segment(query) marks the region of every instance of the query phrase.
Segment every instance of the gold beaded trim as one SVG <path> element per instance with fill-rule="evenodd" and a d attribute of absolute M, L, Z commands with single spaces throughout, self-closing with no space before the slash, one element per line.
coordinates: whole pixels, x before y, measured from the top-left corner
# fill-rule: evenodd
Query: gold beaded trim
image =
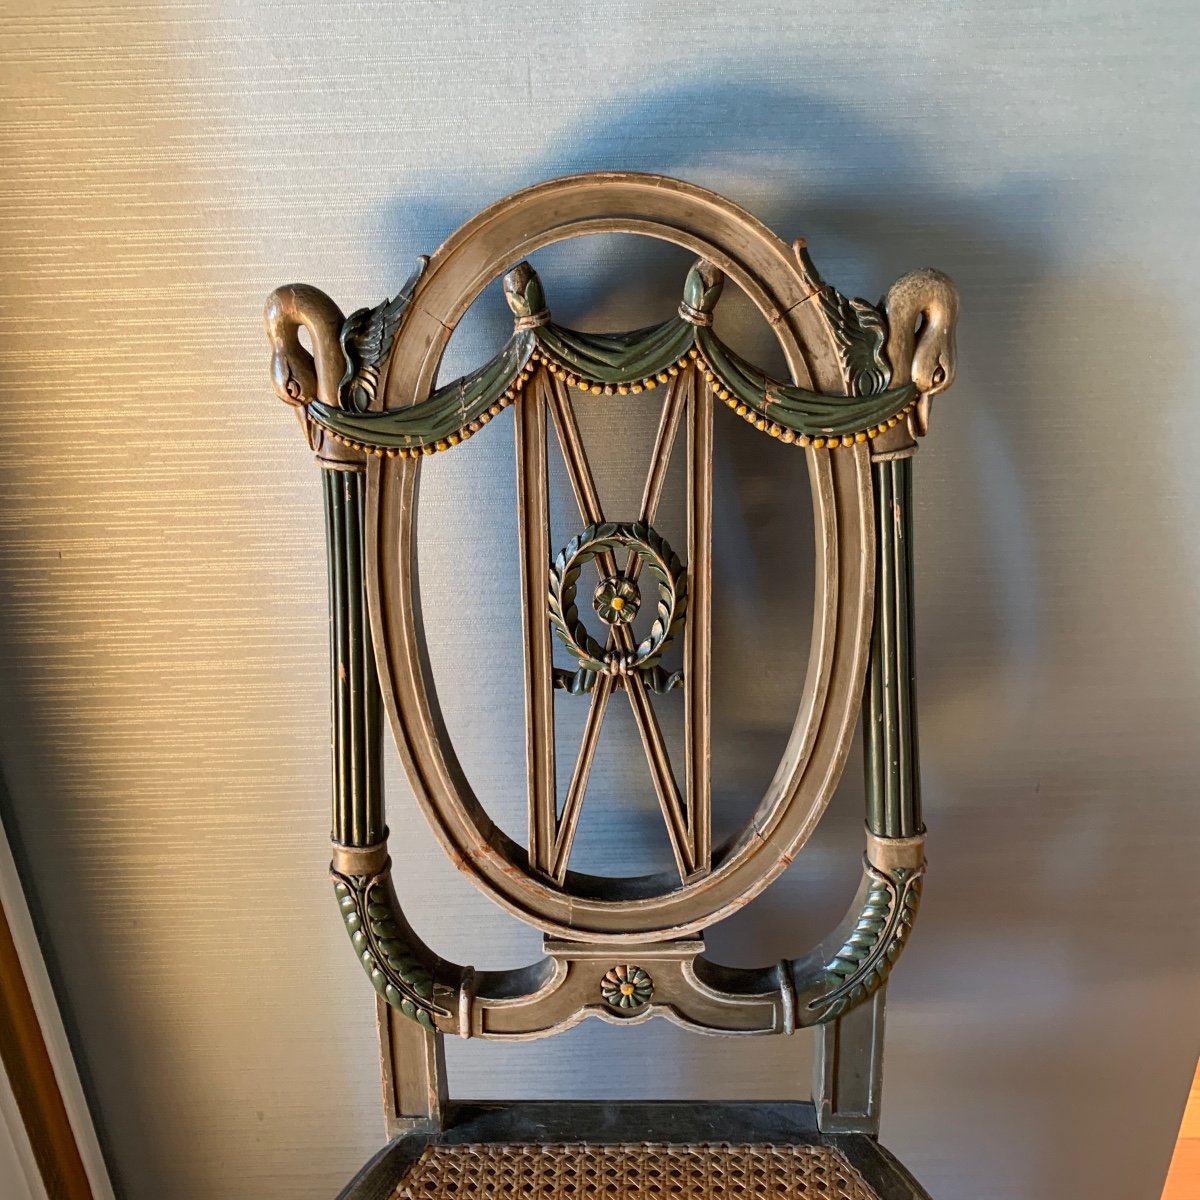
<path fill-rule="evenodd" d="M 665 369 L 634 382 L 617 384 L 606 384 L 584 378 L 563 367 L 555 360 L 540 352 L 535 352 L 529 361 L 545 366 L 549 373 L 572 387 L 593 395 L 621 395 L 638 394 L 668 383 L 699 357 L 699 350 L 693 347 L 687 353 Z"/>
<path fill-rule="evenodd" d="M 669 382 L 694 363 L 702 370 L 705 381 L 714 385 L 714 395 L 744 420 L 774 439 L 804 448 L 831 449 L 865 443 L 901 423 L 915 407 L 915 399 L 884 422 L 853 434 L 822 436 L 799 434 L 765 417 L 726 388 L 696 347 L 691 347 L 686 354 L 664 370 L 630 383 L 606 384 L 580 377 L 543 353 L 535 351 L 509 386 L 490 407 L 456 433 L 423 446 L 383 448 L 369 445 L 326 429 L 328 436 L 341 445 L 378 457 L 414 459 L 451 449 L 470 438 L 513 402 L 532 376 L 534 367 L 544 366 L 550 374 L 582 392 L 593 395 L 620 395 L 639 394 Z"/>
<path fill-rule="evenodd" d="M 694 362 L 702 369 L 705 381 L 714 384 L 714 395 L 755 428 L 786 444 L 794 444 L 803 448 L 829 449 L 863 443 L 876 437 L 899 424 L 914 408 L 915 400 L 887 420 L 865 430 L 841 436 L 813 436 L 797 433 L 769 420 L 737 398 L 729 389 L 725 388 L 699 350 L 693 347 L 675 363 L 663 371 L 630 384 L 603 384 L 577 376 L 543 354 L 535 353 L 530 361 L 544 365 L 551 374 L 565 382 L 568 386 L 593 395 L 618 395 L 637 394 L 666 383 Z"/>
<path fill-rule="evenodd" d="M 512 382 L 492 405 L 464 427 L 442 439 L 421 446 L 384 448 L 368 445 L 323 427 L 329 436 L 342 445 L 379 457 L 414 459 L 448 450 L 469 439 L 503 410 L 511 405 L 532 376 L 532 372 L 529 368 L 529 360 Z"/>
<path fill-rule="evenodd" d="M 903 421 L 915 406 L 915 401 L 911 402 L 887 420 L 865 430 L 846 435 L 814 436 L 797 433 L 768 419 L 742 401 L 728 389 L 724 387 L 707 362 L 701 358 L 704 380 L 714 385 L 714 395 L 739 416 L 757 429 L 786 444 L 793 444 L 806 448 L 810 446 L 815 449 L 834 449 L 842 446 L 847 447 L 871 440 Z"/>

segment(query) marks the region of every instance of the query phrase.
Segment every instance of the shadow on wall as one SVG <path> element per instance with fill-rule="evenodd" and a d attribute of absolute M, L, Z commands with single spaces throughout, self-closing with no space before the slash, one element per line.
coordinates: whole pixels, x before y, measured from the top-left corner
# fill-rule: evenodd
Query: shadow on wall
<path fill-rule="evenodd" d="M 1107 634 L 1080 594 L 1073 629 L 1054 628 L 1040 607 L 1043 595 L 1073 591 L 1080 538 L 1096 539 L 1099 521 L 1077 522 L 1086 505 L 1046 520 L 1064 492 L 1058 453 L 1065 411 L 1088 416 L 1068 467 L 1080 471 L 1078 486 L 1124 472 L 1128 449 L 1102 432 L 1116 427 L 1137 375 L 1136 355 L 1125 354 L 1126 372 L 1093 362 L 1063 361 L 1079 328 L 1122 329 L 1163 361 L 1178 360 L 1164 342 L 1180 333 L 1156 321 L 1139 329 L 1125 271 L 1119 291 L 1093 279 L 1073 279 L 1051 260 L 1053 228 L 1070 218 L 1050 184 L 1019 177 L 985 193 L 957 190 L 924 143 L 903 130 L 881 131 L 862 110 L 836 110 L 803 92 L 707 86 L 659 91 L 603 116 L 602 127 L 576 129 L 510 176 L 457 181 L 450 204 L 442 180 L 430 176 L 424 198 L 396 204 L 388 223 L 404 240 L 416 231 L 441 238 L 503 193 L 550 177 L 588 170 L 633 169 L 679 176 L 719 190 L 748 208 L 786 240 L 803 234 L 826 278 L 845 291 L 877 296 L 903 271 L 931 263 L 948 270 L 964 295 L 958 383 L 935 410 L 932 444 L 918 465 L 917 487 L 921 566 L 920 595 L 920 657 L 928 807 L 944 885 L 934 875 L 928 907 L 938 937 L 917 940 L 903 984 L 906 999 L 923 1003 L 962 976 L 962 947 L 1020 939 L 1031 917 L 1063 902 L 1052 871 L 1027 880 L 1020 903 L 998 907 L 983 898 L 1010 888 L 1004 843 L 1044 802 L 1033 789 L 985 811 L 949 789 L 969 777 L 971 754 L 989 777 L 1023 753 L 1026 769 L 1088 774 L 1095 768 L 1087 729 L 1067 718 L 1050 737 L 1037 719 L 1058 672 L 1070 673 L 1069 639 Z M 753 907 L 711 933 L 714 956 L 756 964 L 801 952 L 840 917 L 856 878 L 861 822 L 857 761 L 852 757 L 847 783 L 805 857 Z M 1072 937 L 1073 916 L 1102 901 L 1123 833 L 1090 810 L 1085 784 L 1055 798 L 1056 812 L 1042 834 L 1074 853 L 1073 904 L 1049 939 Z M 590 327 L 628 301 L 635 285 L 666 313 L 677 295 L 678 276 L 644 278 L 624 254 L 590 262 L 586 284 L 594 306 L 579 316 Z M 1176 552 L 1160 511 L 1167 499 L 1148 487 L 1140 493 L 1141 511 L 1121 514 L 1130 545 L 1091 547 L 1102 559 L 1128 549 L 1134 564 L 1170 560 Z M 716 553 L 738 551 L 740 587 L 779 571 L 770 540 L 745 509 L 722 512 Z M 763 729 L 715 729 L 715 770 L 750 744 L 768 776 L 788 731 L 785 706 Z M 796 485 L 755 444 L 730 442 L 726 463 L 778 509 Z M 670 1087 L 685 1092 L 693 1056 L 676 1054 Z M 497 302 L 481 357 L 495 346 L 507 319 Z M 792 573 L 782 593 L 811 595 L 811 577 Z M 922 535 L 938 509 L 958 516 L 941 520 L 935 547 Z M 497 540 L 507 536 L 509 512 L 492 513 Z M 470 1048 L 494 1066 L 508 1051 Z M 697 146 L 696 124 L 704 126 L 703 155 L 679 151 Z M 756 681 L 745 672 L 729 686 L 752 691 Z M 762 129 L 770 146 L 754 149 L 754 133 Z M 974 896 L 950 910 L 949 893 Z M 762 604 L 761 614 L 778 616 L 778 605 Z M 765 1090 L 780 1091 L 778 1071 Z M 953 863 L 970 862 L 971 879 Z"/>

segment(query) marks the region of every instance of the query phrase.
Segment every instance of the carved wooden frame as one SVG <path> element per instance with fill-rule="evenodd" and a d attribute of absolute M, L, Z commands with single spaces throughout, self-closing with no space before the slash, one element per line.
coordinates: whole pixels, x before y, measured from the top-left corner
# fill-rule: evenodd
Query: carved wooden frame
<path fill-rule="evenodd" d="M 812 454 L 812 485 L 818 532 L 814 633 L 803 707 L 771 789 L 739 842 L 715 872 L 656 899 L 594 898 L 548 886 L 524 871 L 523 854 L 486 818 L 445 737 L 432 680 L 422 656 L 423 630 L 412 599 L 416 593 L 415 516 L 420 460 L 374 459 L 368 465 L 367 528 L 367 585 L 385 704 L 415 794 L 448 853 L 468 876 L 513 913 L 559 937 L 625 942 L 686 936 L 712 924 L 752 898 L 784 868 L 812 832 L 835 787 L 853 734 L 868 646 L 873 586 L 869 442 L 843 454 Z M 810 301 L 819 289 L 797 270 L 797 257 L 761 224 L 729 202 L 689 185 L 625 174 L 553 181 L 510 196 L 464 226 L 432 257 L 410 316 L 397 335 L 385 384 L 389 404 L 396 407 L 429 393 L 451 331 L 485 285 L 525 256 L 555 241 L 591 233 L 638 233 L 674 242 L 698 253 L 741 285 L 776 331 L 796 381 L 834 390 L 844 386 L 830 325 Z M 525 496 L 522 528 L 533 522 L 536 500 Z M 537 405 L 521 400 L 516 409 L 523 426 Z"/>
<path fill-rule="evenodd" d="M 877 1048 L 882 986 L 912 927 L 924 871 L 911 658 L 911 456 L 927 425 L 931 398 L 953 381 L 956 292 L 938 271 L 913 272 L 891 288 L 880 311 L 824 285 L 800 241 L 789 247 L 738 206 L 697 186 L 657 176 L 617 173 L 555 179 L 509 196 L 469 221 L 432 256 L 395 299 L 345 319 L 327 296 L 301 284 L 276 290 L 266 307 L 276 391 L 294 407 L 326 473 L 335 718 L 334 879 L 355 948 L 382 999 L 426 1030 L 505 1039 L 547 1036 L 590 1016 L 636 1023 L 657 1014 L 709 1033 L 771 1033 L 842 1021 L 873 996 L 870 1043 Z M 711 848 L 707 822 L 712 413 L 718 398 L 769 435 L 807 450 L 818 540 L 813 637 L 802 702 L 783 758 L 749 825 L 722 847 Z M 416 514 L 422 460 L 471 436 L 505 406 L 515 407 L 525 638 L 530 850 L 510 840 L 491 822 L 460 768 L 437 704 L 417 601 Z M 868 819 L 863 885 L 842 927 L 806 957 L 751 970 L 722 967 L 703 956 L 702 930 L 752 899 L 791 862 L 817 824 L 841 775 L 865 693 Z M 379 785 L 380 697 L 416 797 L 450 858 L 494 901 L 550 935 L 545 959 L 515 971 L 479 972 L 440 960 L 409 928 L 391 887 Z M 594 233 L 634 233 L 677 243 L 701 256 L 688 278 L 678 317 L 641 335 L 580 335 L 554 326 L 526 256 L 553 242 Z M 604 881 L 568 871 L 567 857 L 604 707 L 615 689 L 629 693 L 672 841 L 679 875 Z M 637 521 L 605 522 L 575 424 L 569 388 L 608 394 L 662 385 L 669 390 Z M 657 644 L 638 649 L 616 609 L 637 600 L 637 570 L 643 558 L 660 579 L 660 635 L 684 637 L 685 789 L 680 793 L 662 745 L 648 691 L 678 684 L 653 672 Z M 516 319 L 512 342 L 484 369 L 434 393 L 437 370 L 453 329 L 485 286 L 501 274 Z M 741 287 L 777 333 L 792 381 L 774 382 L 724 348 L 707 327 L 725 275 Z M 686 572 L 652 529 L 666 462 L 680 426 L 688 429 L 688 548 Z M 555 425 L 586 530 L 550 565 L 546 471 L 547 427 Z M 564 812 L 556 814 L 553 715 L 555 685 L 589 693 L 590 714 Z M 608 647 L 572 639 L 575 562 L 591 558 L 607 581 Z M 550 660 L 551 623 L 584 665 L 566 681 Z M 295 336 L 303 324 L 313 340 L 311 356 Z M 873 1111 L 878 1065 L 865 1086 Z M 620 567 L 617 548 L 635 551 Z"/>

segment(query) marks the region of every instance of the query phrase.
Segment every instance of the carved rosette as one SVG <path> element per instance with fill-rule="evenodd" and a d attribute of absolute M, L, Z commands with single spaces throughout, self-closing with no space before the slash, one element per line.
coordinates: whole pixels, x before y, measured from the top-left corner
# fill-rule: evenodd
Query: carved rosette
<path fill-rule="evenodd" d="M 622 576 L 612 576 L 601 581 L 593 596 L 593 607 L 602 621 L 606 624 L 612 626 L 629 624 L 635 617 L 640 607 L 641 599 L 640 592 L 634 582 Z"/>
<path fill-rule="evenodd" d="M 641 1007 L 650 1002 L 653 995 L 653 982 L 651 976 L 638 965 L 618 965 L 607 971 L 601 982 L 600 989 L 604 1001 L 613 1008 L 627 1010 Z"/>

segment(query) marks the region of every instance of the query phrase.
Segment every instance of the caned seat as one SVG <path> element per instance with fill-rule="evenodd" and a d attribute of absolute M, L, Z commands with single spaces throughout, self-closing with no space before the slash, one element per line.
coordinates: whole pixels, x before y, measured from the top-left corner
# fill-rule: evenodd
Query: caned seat
<path fill-rule="evenodd" d="M 812 1197 L 824 1200 L 909 1200 L 927 1195 L 903 1166 L 871 1137 L 861 1133 L 821 1133 L 816 1127 L 813 1105 L 806 1103 L 627 1103 L 619 1106 L 581 1102 L 451 1105 L 448 1120 L 438 1132 L 400 1136 L 371 1161 L 343 1193 L 344 1200 L 437 1200 L 447 1197 L 504 1200 L 527 1196 L 545 1200 L 636 1197 L 647 1200 L 770 1200 L 779 1197 Z"/>
<path fill-rule="evenodd" d="M 336 896 L 356 954 L 377 994 L 389 1143 L 341 1193 L 347 1199 L 461 1197 L 816 1197 L 897 1200 L 926 1194 L 877 1142 L 885 984 L 913 929 L 924 871 L 913 675 L 911 463 L 934 397 L 953 382 L 956 291 L 940 271 L 916 270 L 892 286 L 878 307 L 844 296 L 821 280 L 802 240 L 789 247 L 730 201 L 682 181 L 633 173 L 557 179 L 505 198 L 464 225 L 385 303 L 345 316 L 323 292 L 300 284 L 276 289 L 265 309 L 275 391 L 294 408 L 323 473 L 331 600 L 334 776 L 332 871 Z M 731 836 L 714 839 L 712 775 L 713 448 L 739 418 L 786 453 L 806 455 L 813 500 L 816 565 L 811 647 L 801 700 L 782 759 L 746 824 Z M 527 837 L 518 841 L 497 825 L 461 767 L 438 705 L 417 597 L 415 509 L 420 476 L 475 435 L 498 437 L 515 435 L 526 742 Z M 442 1038 L 521 1040 L 550 1036 L 592 1017 L 619 1025 L 657 1017 L 706 1035 L 791 1036 L 810 1028 L 817 1039 L 812 1102 L 716 1103 L 468 1102 L 447 1097 Z M 807 954 L 754 968 L 730 967 L 706 956 L 704 930 L 751 901 L 788 866 L 812 834 L 841 776 L 861 712 L 867 818 L 861 887 L 843 923 Z M 545 955 L 534 964 L 491 972 L 444 960 L 409 925 L 392 885 L 381 793 L 381 744 L 385 712 L 416 799 L 455 865 L 495 903 L 545 934 Z M 584 333 L 557 323 L 529 256 L 552 242 L 595 233 L 633 233 L 677 243 L 698 256 L 680 283 L 678 307 L 649 329 Z M 602 877 L 571 866 L 600 733 L 611 704 L 628 702 L 647 760 L 647 781 L 670 846 L 670 866 L 651 875 Z M 578 419 L 580 405 L 653 407 L 659 418 L 643 489 L 609 512 L 602 505 Z M 438 369 L 451 333 L 483 288 L 499 276 L 513 317 L 512 335 L 478 371 L 436 387 Z M 728 281 L 744 292 L 777 334 L 790 378 L 777 380 L 726 346 L 712 320 Z M 579 510 L 565 544 L 551 543 L 549 474 L 557 446 Z M 657 522 L 672 455 L 683 456 L 687 531 L 675 547 Z M 581 745 L 567 773 L 556 760 L 555 715 L 565 703 L 583 713 Z M 666 705 L 682 710 L 682 757 L 675 762 L 660 719 Z"/>

